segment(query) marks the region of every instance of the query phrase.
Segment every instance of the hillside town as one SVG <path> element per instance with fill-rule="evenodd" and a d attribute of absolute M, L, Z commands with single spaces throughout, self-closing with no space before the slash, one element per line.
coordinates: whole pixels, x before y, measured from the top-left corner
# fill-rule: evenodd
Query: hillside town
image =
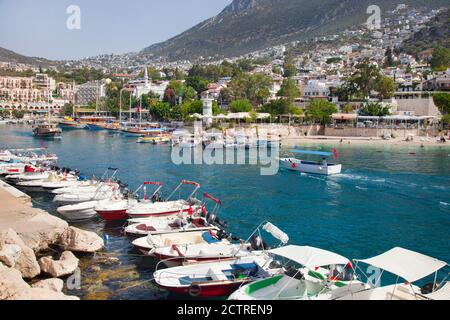
<path fill-rule="evenodd" d="M 48 112 L 58 115 L 91 115 L 99 113 L 128 118 L 137 112 L 146 112 L 146 118 L 156 121 L 181 121 L 192 120 L 192 115 L 202 114 L 203 104 L 213 102 L 214 116 L 236 120 L 231 114 L 241 113 L 239 117 L 248 122 L 252 120 L 252 112 L 270 114 L 270 122 L 283 123 L 317 124 L 328 127 L 327 131 L 320 130 L 307 132 L 313 134 L 348 136 L 381 135 L 378 130 L 371 133 L 359 129 L 387 126 L 442 129 L 450 121 L 445 104 L 435 102 L 447 99 L 450 86 L 450 71 L 447 60 L 432 57 L 448 55 L 448 48 L 431 48 L 411 55 L 401 50 L 403 42 L 425 27 L 438 14 L 439 10 L 412 9 L 400 4 L 397 9 L 386 13 L 379 29 L 373 30 L 364 25 L 335 34 L 270 48 L 238 57 L 216 61 L 202 57 L 196 61 L 180 61 L 170 62 L 136 53 L 121 55 L 103 55 L 78 61 L 65 61 L 62 67 L 50 67 L 44 71 L 41 66 L 35 66 L 1 62 L 0 91 L 0 109 L 4 118 L 9 116 L 22 117 L 28 113 L 38 115 Z M 344 132 L 342 128 L 354 128 Z"/>

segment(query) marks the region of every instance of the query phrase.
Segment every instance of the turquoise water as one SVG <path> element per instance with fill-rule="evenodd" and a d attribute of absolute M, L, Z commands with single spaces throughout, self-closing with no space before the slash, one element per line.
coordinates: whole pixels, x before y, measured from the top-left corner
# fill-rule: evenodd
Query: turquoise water
<path fill-rule="evenodd" d="M 343 167 L 343 174 L 335 177 L 325 177 L 295 173 L 282 170 L 275 176 L 261 176 L 259 166 L 243 165 L 176 165 L 171 162 L 171 150 L 169 146 L 157 146 L 135 143 L 136 138 L 128 138 L 104 132 L 81 131 L 64 131 L 61 141 L 44 141 L 45 145 L 60 157 L 60 165 L 80 169 L 82 173 L 101 175 L 108 166 L 120 167 L 119 177 L 133 189 L 146 180 L 164 181 L 166 193 L 170 191 L 183 179 L 191 179 L 201 183 L 202 189 L 222 200 L 223 204 L 220 216 L 229 222 L 231 232 L 243 238 L 247 237 L 261 221 L 268 220 L 277 225 L 289 235 L 292 243 L 317 246 L 337 252 L 350 258 L 364 258 L 381 253 L 396 246 L 408 248 L 450 262 L 450 147 L 424 147 L 362 146 L 336 144 Z M 133 274 L 129 280 L 131 284 L 150 278 L 154 262 L 135 255 L 129 240 L 121 234 L 118 226 L 106 226 L 99 220 L 78 225 L 108 236 L 107 250 L 121 259 L 121 268 L 131 268 Z M 84 288 L 82 292 L 71 292 L 86 297 L 89 292 L 97 290 L 110 291 L 109 299 L 151 299 L 164 297 L 164 293 L 148 284 L 122 291 L 124 284 L 116 279 L 108 279 L 96 287 Z M 0 128 L 0 148 L 41 146 L 41 141 L 32 137 L 30 128 L 5 126 Z M 55 212 L 46 195 L 36 194 L 35 198 L 37 205 Z M 305 147 L 329 151 L 333 148 L 311 143 Z M 87 267 L 86 277 L 91 276 Z M 282 148 L 282 154 L 288 151 Z"/>

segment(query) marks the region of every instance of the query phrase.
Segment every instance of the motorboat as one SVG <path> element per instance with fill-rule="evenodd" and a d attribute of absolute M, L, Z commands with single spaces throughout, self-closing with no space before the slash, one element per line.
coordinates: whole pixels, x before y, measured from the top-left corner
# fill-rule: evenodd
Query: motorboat
<path fill-rule="evenodd" d="M 122 220 L 126 220 L 127 216 L 127 211 L 131 208 L 137 205 L 140 202 L 135 198 L 141 189 L 144 189 L 143 201 L 147 201 L 148 199 L 146 192 L 146 186 L 151 185 L 158 185 L 159 187 L 153 194 L 150 199 L 157 199 L 159 196 L 159 191 L 162 187 L 162 183 L 158 182 L 144 182 L 134 193 L 130 194 L 126 194 L 127 198 L 120 201 L 113 202 L 109 203 L 104 201 L 99 203 L 99 205 L 94 208 L 97 213 L 103 220 L 107 221 Z"/>
<path fill-rule="evenodd" d="M 98 201 L 86 201 L 88 202 L 83 202 L 71 205 L 68 205 L 57 208 L 57 212 L 61 215 L 67 220 L 71 222 L 77 221 L 81 221 L 91 219 L 97 215 L 94 209 L 98 204 Z"/>
<path fill-rule="evenodd" d="M 56 195 L 52 201 L 61 204 L 74 204 L 78 203 L 85 202 L 108 199 L 112 197 L 118 189 L 114 186 L 107 184 L 102 184 L 96 188 L 93 192 L 73 193 L 64 193 Z"/>
<path fill-rule="evenodd" d="M 243 286 L 233 293 L 229 298 L 231 300 L 291 300 L 334 299 L 352 292 L 357 292 L 367 288 L 367 285 L 357 280 L 350 260 L 336 253 L 314 247 L 306 246 L 297 246 L 292 245 L 274 249 L 268 251 L 272 256 L 279 257 L 286 261 L 286 265 L 280 272 L 269 277 Z"/>
<path fill-rule="evenodd" d="M 198 183 L 190 181 L 183 180 L 174 190 L 170 196 L 163 202 L 156 202 L 146 201 L 140 202 L 126 211 L 130 218 L 140 218 L 160 216 L 175 215 L 181 212 L 188 212 L 192 214 L 201 209 L 201 204 L 194 196 L 200 187 Z M 194 190 L 192 192 L 187 198 L 186 200 L 181 199 L 179 200 L 171 200 L 174 195 L 178 192 L 183 185 L 190 185 L 194 186 Z M 161 188 L 161 185 L 158 187 Z"/>
<path fill-rule="evenodd" d="M 138 203 L 138 199 L 128 198 L 129 199 L 124 199 L 120 201 L 108 202 L 110 201 L 100 201 L 94 208 L 95 212 L 105 221 L 126 220 L 127 216 L 127 210 L 131 207 Z"/>
<path fill-rule="evenodd" d="M 133 218 L 129 220 L 130 224 L 125 228 L 125 232 L 130 235 L 137 236 L 176 233 L 201 231 L 216 230 L 220 230 L 216 225 L 226 228 L 227 227 L 226 222 L 221 221 L 218 217 L 218 213 L 221 203 L 222 202 L 208 193 L 204 193 L 202 206 L 200 214 L 196 215 L 183 213 L 173 216 L 167 216 L 167 219 L 157 219 L 151 218 L 134 220 Z M 206 208 L 206 200 L 208 199 L 212 200 L 215 204 L 213 209 L 208 212 Z"/>
<path fill-rule="evenodd" d="M 356 267 L 361 264 L 369 265 L 382 271 L 377 279 L 375 279 L 375 287 L 371 286 L 366 289 L 355 292 L 349 292 L 345 295 L 337 298 L 337 300 L 450 300 L 450 281 L 447 280 L 449 273 L 447 269 L 449 265 L 445 262 L 404 248 L 396 247 L 380 255 L 368 259 L 362 260 L 355 259 Z M 379 286 L 383 273 L 388 273 L 396 277 L 396 283 L 385 286 Z M 444 278 L 440 281 L 439 271 Z M 422 283 L 422 287 L 417 286 L 418 283 Z"/>
<path fill-rule="evenodd" d="M 69 117 L 64 117 L 62 120 L 58 121 L 58 125 L 64 130 L 82 129 L 86 129 L 87 127 L 87 125 L 83 123 L 80 123 L 74 120 L 73 118 Z"/>
<path fill-rule="evenodd" d="M 342 165 L 338 164 L 328 163 L 326 159 L 328 157 L 333 156 L 333 153 L 327 152 L 316 151 L 306 150 L 296 150 L 291 150 L 292 153 L 296 153 L 320 156 L 324 157 L 322 161 L 319 162 L 300 160 L 296 158 L 279 158 L 280 166 L 288 170 L 306 173 L 322 175 L 326 175 L 328 176 L 333 175 L 340 174 L 342 170 Z"/>
<path fill-rule="evenodd" d="M 228 296 L 244 284 L 267 278 L 279 271 L 279 266 L 272 263 L 273 259 L 267 254 L 260 252 L 259 254 L 233 259 L 195 264 L 176 267 L 155 271 L 153 276 L 156 283 L 159 287 L 180 295 L 185 295 L 198 298 L 219 298 Z"/>
<path fill-rule="evenodd" d="M 24 169 L 24 173 L 20 174 L 16 174 L 16 173 L 9 175 L 6 176 L 5 179 L 13 183 L 17 183 L 21 182 L 37 180 L 43 180 L 48 179 L 49 175 L 49 172 L 39 168 L 29 165 L 25 165 Z"/>
<path fill-rule="evenodd" d="M 189 244 L 167 247 L 157 248 L 149 253 L 169 267 L 180 265 L 185 262 L 193 262 L 214 261 L 226 259 L 232 259 L 256 254 L 267 249 L 267 245 L 260 236 L 261 232 L 260 228 L 270 233 L 280 241 L 280 245 L 285 245 L 289 241 L 289 237 L 272 223 L 268 222 L 260 225 L 258 227 L 246 241 L 239 239 L 234 239 L 225 230 L 220 230 L 217 234 L 217 239 L 238 240 L 240 243 L 221 243 L 211 244 L 207 243 L 193 244 Z"/>
<path fill-rule="evenodd" d="M 180 217 L 176 216 L 175 217 L 164 219 L 150 219 L 137 223 L 133 223 L 126 227 L 125 231 L 128 235 L 137 236 L 164 234 L 177 233 L 200 231 L 218 230 L 218 227 L 211 225 L 203 218 L 184 219 Z"/>
<path fill-rule="evenodd" d="M 170 247 L 174 245 L 182 245 L 191 244 L 206 243 L 229 242 L 226 239 L 218 240 L 216 236 L 219 231 L 212 230 L 207 231 L 198 231 L 179 233 L 170 233 L 154 235 L 149 234 L 148 236 L 135 239 L 132 243 L 135 247 L 145 255 L 149 255 L 152 250 L 163 247 Z"/>
<path fill-rule="evenodd" d="M 101 186 L 106 186 L 105 188 L 109 187 L 112 189 L 116 189 L 120 187 L 118 183 L 116 183 L 114 179 L 118 171 L 118 168 L 108 168 L 105 172 L 100 179 L 92 178 L 94 179 L 86 180 L 85 177 L 80 177 L 80 179 L 85 181 L 78 181 L 72 185 L 55 189 L 51 191 L 51 193 L 60 195 L 61 194 L 78 194 L 95 193 L 97 189 Z M 108 172 L 112 171 L 112 173 L 108 178 Z"/>
<path fill-rule="evenodd" d="M 146 144 L 155 144 L 153 145 L 160 144 L 165 144 L 170 143 L 171 140 L 169 136 L 165 135 L 161 135 L 154 137 L 148 136 L 144 137 L 140 137 L 137 141 L 137 143 Z"/>
<path fill-rule="evenodd" d="M 71 174 L 61 174 L 54 171 L 50 171 L 47 178 L 43 179 L 27 181 L 18 182 L 17 185 L 21 187 L 32 188 L 46 188 L 43 186 L 55 186 L 53 185 L 59 186 L 57 185 L 63 182 L 66 183 L 71 183 L 77 181 L 77 177 Z"/>

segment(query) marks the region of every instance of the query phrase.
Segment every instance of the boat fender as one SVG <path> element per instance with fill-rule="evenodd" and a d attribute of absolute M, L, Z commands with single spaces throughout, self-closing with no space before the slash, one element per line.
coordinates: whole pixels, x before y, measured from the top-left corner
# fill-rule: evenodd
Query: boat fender
<path fill-rule="evenodd" d="M 200 286 L 196 284 L 193 284 L 189 287 L 188 292 L 189 290 L 189 295 L 193 297 L 197 297 L 200 296 L 201 292 L 201 288 Z"/>

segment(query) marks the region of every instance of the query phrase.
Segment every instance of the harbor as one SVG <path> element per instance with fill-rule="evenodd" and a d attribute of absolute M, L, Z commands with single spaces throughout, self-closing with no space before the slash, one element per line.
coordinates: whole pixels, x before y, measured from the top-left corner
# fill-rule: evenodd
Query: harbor
<path fill-rule="evenodd" d="M 399 246 L 444 261 L 449 261 L 447 235 L 449 230 L 448 217 L 450 210 L 448 195 L 450 169 L 449 165 L 450 149 L 444 145 L 394 144 L 384 143 L 349 144 L 338 141 L 303 141 L 300 145 L 304 149 L 333 154 L 333 149 L 337 149 L 342 169 L 340 174 L 329 176 L 296 172 L 282 169 L 275 175 L 261 177 L 259 165 L 249 164 L 237 165 L 177 165 L 171 162 L 171 144 L 138 144 L 135 137 L 112 134 L 107 131 L 73 130 L 63 131 L 61 139 L 53 140 L 34 138 L 28 126 L 5 126 L 0 129 L 0 149 L 45 147 L 46 153 L 58 155 L 58 167 L 72 168 L 87 177 L 100 177 L 109 168 L 118 169 L 116 178 L 134 191 L 145 182 L 163 182 L 163 194 L 167 197 L 183 180 L 198 182 L 201 186 L 196 196 L 201 200 L 205 192 L 221 204 L 217 216 L 228 223 L 226 230 L 234 237 L 246 240 L 262 222 L 268 221 L 290 237 L 287 245 L 308 246 L 330 250 L 350 259 L 373 257 Z M 81 285 L 79 289 L 64 288 L 65 294 L 83 299 L 172 299 L 181 297 L 165 290 L 153 280 L 155 269 L 161 267 L 157 260 L 144 254 L 132 244 L 134 239 L 126 235 L 126 221 L 103 221 L 99 216 L 80 222 L 67 222 L 73 226 L 96 233 L 104 242 L 104 249 L 96 255 L 80 255 Z M 23 190 L 30 195 L 33 206 L 63 219 L 57 210 L 59 206 L 48 193 Z M 281 140 L 280 157 L 292 155 L 292 150 L 298 143 Z M 208 199 L 207 211 L 214 211 L 214 201 Z M 181 187 L 185 198 L 194 189 Z M 150 198 L 155 188 L 148 186 L 146 195 Z M 268 235 L 264 240 L 277 245 Z"/>

